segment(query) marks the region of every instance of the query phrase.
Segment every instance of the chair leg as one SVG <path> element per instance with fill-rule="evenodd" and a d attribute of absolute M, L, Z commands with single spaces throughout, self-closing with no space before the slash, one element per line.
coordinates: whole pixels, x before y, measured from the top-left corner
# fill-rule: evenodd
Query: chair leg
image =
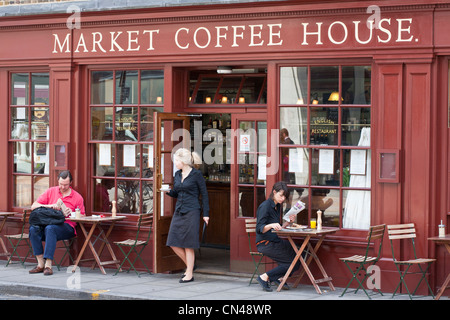
<path fill-rule="evenodd" d="M 26 260 L 31 253 L 32 252 L 32 248 L 30 243 L 28 239 L 25 239 L 21 238 L 17 241 L 15 245 L 14 245 L 13 241 L 9 238 L 8 239 L 10 243 L 13 248 L 13 251 L 9 257 L 9 258 L 5 266 L 6 267 L 10 264 L 12 263 L 12 258 L 16 255 L 19 261 L 18 261 L 25 269 L 25 264 Z M 28 250 L 26 254 L 23 259 L 20 256 L 17 251 L 17 249 L 21 246 L 20 243 L 24 240 L 28 248 Z M 26 246 L 24 245 L 22 245 L 22 246 Z"/>
<path fill-rule="evenodd" d="M 364 284 L 369 276 L 369 273 L 368 273 L 366 268 L 365 268 L 364 264 L 360 264 L 358 268 L 357 268 L 354 273 L 348 262 L 344 261 L 344 262 L 352 274 L 352 277 L 343 292 L 340 296 L 341 297 L 345 294 L 347 290 L 350 286 L 354 279 L 358 282 L 358 286 L 355 290 L 354 293 L 356 294 L 360 288 L 362 289 L 369 299 L 372 299 L 365 289 L 363 284 Z M 360 281 L 358 277 L 358 274 L 362 271 L 364 272 L 364 276 L 362 280 Z M 374 289 L 379 293 L 383 296 L 382 291 L 378 289 Z"/>
<path fill-rule="evenodd" d="M 434 298 L 434 294 L 426 278 L 426 274 L 428 270 L 431 265 L 431 263 L 427 263 L 427 266 L 425 270 L 424 271 L 420 265 L 420 263 L 418 266 L 421 272 L 422 276 L 417 285 L 413 293 L 414 296 L 416 292 L 420 285 L 423 279 L 424 280 L 427 285 L 429 291 L 432 297 Z"/>
<path fill-rule="evenodd" d="M 249 287 L 251 285 L 255 276 L 258 271 L 259 265 L 260 265 L 262 260 L 265 257 L 263 256 L 262 255 L 257 263 L 256 260 L 252 255 L 253 262 L 255 267 L 255 269 L 253 273 L 249 283 Z"/>

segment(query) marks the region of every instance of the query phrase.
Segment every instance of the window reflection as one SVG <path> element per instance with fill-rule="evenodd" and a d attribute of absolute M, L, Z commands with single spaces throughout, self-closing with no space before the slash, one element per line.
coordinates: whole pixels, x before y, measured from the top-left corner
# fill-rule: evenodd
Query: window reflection
<path fill-rule="evenodd" d="M 141 104 L 164 104 L 164 70 L 142 70 L 141 73 Z"/>
<path fill-rule="evenodd" d="M 308 90 L 307 92 L 308 71 L 308 67 L 282 67 L 280 70 L 280 104 L 306 104 L 307 102 Z"/>
<path fill-rule="evenodd" d="M 337 104 L 339 100 L 330 99 L 331 94 L 335 92 L 339 92 L 339 67 L 335 66 L 311 66 L 310 101 L 311 104 Z"/>
<path fill-rule="evenodd" d="M 28 105 L 29 103 L 28 97 L 29 97 L 29 73 L 13 73 L 11 81 L 12 81 L 11 94 L 11 105 Z"/>
<path fill-rule="evenodd" d="M 116 95 L 115 104 L 138 104 L 138 71 L 132 71 L 129 70 L 125 71 L 116 71 Z"/>
<path fill-rule="evenodd" d="M 91 104 L 113 104 L 113 71 L 93 71 L 91 78 L 91 93 L 90 91 L 91 99 Z"/>
<path fill-rule="evenodd" d="M 287 134 L 293 144 L 306 145 L 307 139 L 307 124 L 308 118 L 307 116 L 308 112 L 306 107 L 289 107 L 291 108 L 281 107 L 280 110 L 280 136 L 283 129 L 287 130 Z M 280 144 L 286 144 L 281 141 L 280 139 Z"/>
<path fill-rule="evenodd" d="M 371 66 L 342 66 L 342 104 L 371 104 Z"/>

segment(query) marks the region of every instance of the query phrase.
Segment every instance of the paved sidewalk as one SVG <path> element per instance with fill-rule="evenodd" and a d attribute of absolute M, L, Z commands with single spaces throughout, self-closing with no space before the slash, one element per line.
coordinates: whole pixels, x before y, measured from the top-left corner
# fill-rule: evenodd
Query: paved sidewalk
<path fill-rule="evenodd" d="M 347 293 L 343 298 L 339 297 L 344 288 L 336 288 L 336 291 L 330 291 L 328 287 L 323 287 L 324 294 L 318 295 L 312 285 L 300 285 L 296 288 L 276 292 L 275 287 L 273 292 L 263 292 L 259 284 L 248 285 L 249 277 L 216 275 L 199 273 L 194 274 L 195 281 L 189 283 L 179 284 L 180 274 L 144 274 L 139 277 L 133 272 L 128 273 L 123 272 L 113 277 L 114 270 L 107 268 L 107 274 L 103 275 L 98 269 L 81 268 L 73 274 L 67 267 L 62 267 L 60 272 L 55 266 L 53 276 L 45 276 L 41 274 L 29 274 L 28 271 L 35 265 L 26 263 L 26 269 L 16 263 L 7 267 L 0 264 L 0 294 L 13 294 L 25 296 L 40 296 L 52 299 L 75 300 L 128 300 L 132 299 L 159 300 L 196 300 L 200 301 L 213 300 L 242 301 L 246 300 L 261 301 L 286 300 L 368 300 L 366 296 L 361 290 L 357 294 Z M 391 294 L 387 293 L 383 296 L 377 295 L 372 298 L 376 300 L 409 300 L 407 296 L 397 296 L 392 299 Z M 424 297 L 419 300 L 432 300 L 432 297 Z M 440 300 L 450 300 L 445 295 Z"/>

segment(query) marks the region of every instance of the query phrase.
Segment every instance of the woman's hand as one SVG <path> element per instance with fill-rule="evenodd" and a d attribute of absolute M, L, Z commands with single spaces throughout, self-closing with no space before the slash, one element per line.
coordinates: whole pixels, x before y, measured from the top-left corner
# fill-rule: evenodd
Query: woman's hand
<path fill-rule="evenodd" d="M 209 222 L 209 217 L 203 217 L 203 219 L 206 224 L 207 226 Z"/>

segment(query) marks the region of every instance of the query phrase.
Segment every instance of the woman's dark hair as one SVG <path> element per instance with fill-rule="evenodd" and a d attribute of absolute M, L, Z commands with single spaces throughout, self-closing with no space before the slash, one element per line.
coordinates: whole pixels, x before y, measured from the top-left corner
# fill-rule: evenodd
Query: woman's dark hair
<path fill-rule="evenodd" d="M 273 191 L 274 191 L 278 192 L 282 190 L 283 191 L 283 195 L 285 195 L 286 199 L 289 198 L 290 193 L 286 183 L 283 181 L 279 181 L 274 184 L 271 192 L 269 198 L 272 199 L 273 199 Z"/>
<path fill-rule="evenodd" d="M 61 177 L 61 179 L 66 179 L 68 176 L 71 183 L 73 179 L 71 174 L 69 170 L 63 170 L 65 171 L 60 172 L 58 176 L 58 181 Z"/>

